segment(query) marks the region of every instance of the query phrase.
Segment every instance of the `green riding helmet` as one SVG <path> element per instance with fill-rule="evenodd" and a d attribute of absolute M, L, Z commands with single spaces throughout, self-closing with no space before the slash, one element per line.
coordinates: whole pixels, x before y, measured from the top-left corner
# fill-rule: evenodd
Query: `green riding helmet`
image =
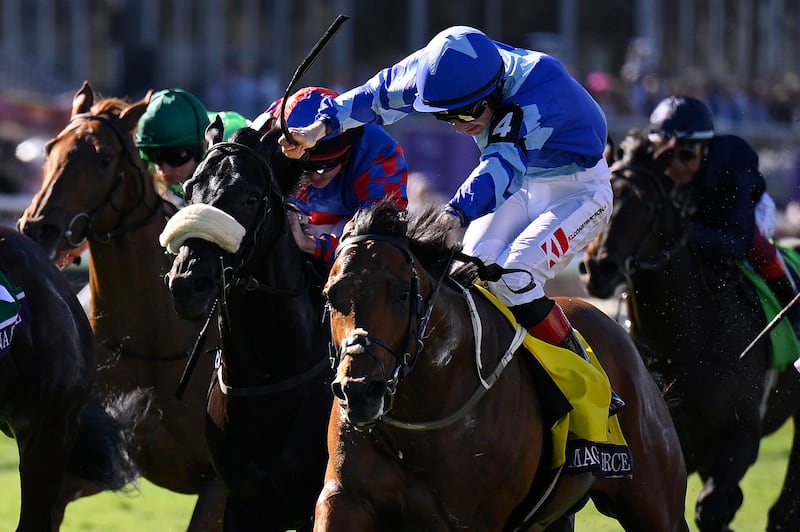
<path fill-rule="evenodd" d="M 239 129 L 250 126 L 251 121 L 247 119 L 239 113 L 234 111 L 224 111 L 216 112 L 208 111 L 207 116 L 212 124 L 218 114 L 223 124 L 223 141 L 227 141 L 233 133 Z"/>
<path fill-rule="evenodd" d="M 153 94 L 145 112 L 139 120 L 136 133 L 135 140 L 138 147 L 163 147 L 197 145 L 203 143 L 205 130 L 210 123 L 207 111 L 199 99 L 189 92 L 178 88 L 169 88 Z"/>

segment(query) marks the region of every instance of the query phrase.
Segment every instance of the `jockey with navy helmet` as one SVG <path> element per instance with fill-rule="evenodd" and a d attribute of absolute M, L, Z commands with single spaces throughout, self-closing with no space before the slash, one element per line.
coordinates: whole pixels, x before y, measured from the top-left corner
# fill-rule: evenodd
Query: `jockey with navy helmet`
<path fill-rule="evenodd" d="M 676 195 L 683 203 L 690 218 L 689 237 L 712 263 L 727 264 L 731 261 L 747 259 L 764 278 L 783 306 L 788 305 L 796 293 L 796 286 L 780 254 L 771 241 L 776 225 L 776 210 L 774 202 L 766 191 L 766 182 L 759 169 L 758 155 L 746 141 L 735 135 L 715 135 L 711 110 L 699 99 L 683 96 L 671 96 L 661 101 L 651 114 L 649 139 L 656 145 L 655 156 L 664 158 L 667 165 L 666 173 L 677 187 Z M 796 331 L 800 326 L 800 313 L 796 310 L 789 315 Z"/>
<path fill-rule="evenodd" d="M 303 165 L 304 173 L 301 185 L 291 199 L 298 216 L 289 216 L 293 234 L 300 249 L 331 265 L 343 228 L 359 208 L 376 203 L 386 197 L 391 198 L 401 208 L 407 208 L 408 169 L 401 146 L 381 126 L 366 124 L 344 131 L 320 141 L 311 149 L 307 150 Z M 307 87 L 297 91 L 288 98 L 285 108 L 287 126 L 294 128 L 304 127 L 313 123 L 323 99 L 334 99 L 338 93 L 326 87 Z M 263 114 L 254 121 L 254 126 L 261 130 L 267 130 L 279 123 L 282 99 L 271 104 Z"/>
<path fill-rule="evenodd" d="M 416 51 L 358 87 L 323 102 L 314 122 L 305 128 L 289 129 L 298 145 L 279 140 L 287 156 L 297 158 L 320 140 L 367 123 L 390 124 L 417 110 L 452 124 L 456 131 L 472 136 L 481 151 L 478 164 L 444 208 L 441 220 L 451 228 L 466 227 L 464 251 L 513 271 L 489 285 L 492 292 L 511 309 L 519 322 L 536 338 L 569 349 L 588 360 L 588 355 L 559 305 L 544 294 L 544 283 L 556 275 L 599 234 L 611 216 L 613 196 L 609 180 L 610 171 L 603 156 L 607 135 L 606 117 L 599 106 L 558 60 L 544 53 L 513 47 L 493 40 L 475 28 L 455 25 L 440 32 L 422 49 Z M 613 393 L 611 411 L 625 404 Z"/>

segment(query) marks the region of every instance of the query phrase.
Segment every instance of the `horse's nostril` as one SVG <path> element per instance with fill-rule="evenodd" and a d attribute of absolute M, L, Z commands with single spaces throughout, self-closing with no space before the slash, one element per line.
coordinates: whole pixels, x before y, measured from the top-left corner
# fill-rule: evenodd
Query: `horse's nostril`
<path fill-rule="evenodd" d="M 341 383 L 337 382 L 333 382 L 331 385 L 332 392 L 335 397 L 343 402 L 345 399 L 345 395 Z"/>
<path fill-rule="evenodd" d="M 376 401 L 380 399 L 386 393 L 387 387 L 386 381 L 382 380 L 377 381 L 371 381 L 367 386 L 365 393 L 365 397 L 372 401 Z"/>

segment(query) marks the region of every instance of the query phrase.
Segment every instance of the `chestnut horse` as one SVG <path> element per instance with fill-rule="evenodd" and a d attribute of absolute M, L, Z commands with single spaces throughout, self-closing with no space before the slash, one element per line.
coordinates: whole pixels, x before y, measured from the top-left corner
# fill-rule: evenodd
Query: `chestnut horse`
<path fill-rule="evenodd" d="M 328 435 L 329 459 L 323 488 L 315 512 L 316 531 L 485 530 L 572 530 L 572 515 L 590 495 L 600 512 L 613 517 L 627 530 L 685 531 L 684 506 L 686 475 L 678 439 L 659 389 L 624 330 L 600 310 L 581 300 L 558 298 L 570 320 L 593 347 L 612 384 L 628 404 L 618 416 L 633 457 L 633 479 L 596 478 L 591 475 L 562 475 L 555 488 L 550 482 L 552 446 L 548 435 L 551 423 L 538 391 L 546 386 L 528 367 L 532 356 L 513 342 L 520 329 L 474 287 L 475 274 L 464 268 L 449 274 L 455 250 L 447 244 L 447 229 L 436 223 L 439 209 L 429 208 L 408 219 L 386 202 L 358 212 L 341 243 L 325 289 L 328 300 L 333 343 L 337 351 L 338 368 L 333 387 L 337 400 L 331 413 Z M 531 494 L 549 494 L 538 508 L 529 506 Z"/>
<path fill-rule="evenodd" d="M 152 403 L 147 416 L 136 426 L 131 453 L 143 476 L 157 485 L 181 493 L 199 495 L 189 529 L 214 530 L 221 519 L 225 491 L 214 475 L 203 434 L 207 386 L 213 369 L 213 356 L 201 360 L 182 400 L 176 400 L 176 390 L 190 352 L 201 328 L 177 316 L 162 278 L 172 264 L 157 241 L 174 207 L 159 197 L 152 178 L 133 143 L 133 133 L 150 97 L 131 104 L 115 98 L 97 99 L 90 85 L 85 82 L 73 99 L 72 116 L 67 126 L 47 144 L 42 187 L 18 223 L 20 230 L 37 242 L 54 261 L 88 240 L 91 305 L 89 316 L 98 344 L 97 390 L 102 396 L 139 388 L 151 390 Z M 207 344 L 214 345 L 217 341 L 213 330 Z"/>
<path fill-rule="evenodd" d="M 754 289 L 737 267 L 711 269 L 687 237 L 687 224 L 679 207 L 673 202 L 671 183 L 653 157 L 653 146 L 642 132 L 633 132 L 622 142 L 623 156 L 612 168 L 615 212 L 606 230 L 588 249 L 581 266 L 588 292 L 600 298 L 611 297 L 621 285 L 627 289 L 628 317 L 633 338 L 649 346 L 652 367 L 670 384 L 667 398 L 681 441 L 689 473 L 697 472 L 704 485 L 697 502 L 695 520 L 701 531 L 725 531 L 744 498 L 739 483 L 757 457 L 760 438 L 780 428 L 789 419 L 800 421 L 800 376 L 791 368 L 780 372 L 768 369 L 769 341 L 762 341 L 742 360 L 739 355 L 765 326 L 765 318 Z M 796 428 L 784 485 L 778 500 L 769 512 L 768 531 L 800 530 L 800 442 Z"/>
<path fill-rule="evenodd" d="M 250 128 L 241 129 L 227 142 L 222 142 L 222 126 L 218 119 L 206 131 L 212 143 L 204 160 L 185 184 L 187 206 L 171 219 L 162 236 L 162 243 L 178 254 L 167 277 L 177 311 L 187 319 L 203 319 L 217 304 L 222 346 L 220 364 L 209 394 L 207 436 L 214 467 L 229 491 L 225 515 L 225 529 L 282 532 L 288 528 L 307 529 L 311 521 L 315 502 L 321 488 L 326 458 L 325 437 L 332 396 L 330 389 L 331 370 L 327 347 L 330 338 L 327 324 L 323 322 L 322 273 L 297 246 L 289 230 L 284 194 L 291 192 L 301 175 L 299 164 L 283 157 L 278 146 L 279 128 L 264 135 Z"/>
<path fill-rule="evenodd" d="M 17 440 L 21 489 L 20 517 L 17 530 L 36 532 L 57 530 L 63 517 L 65 503 L 62 492 L 67 484 L 87 482 L 108 489 L 118 490 L 135 478 L 136 472 L 126 454 L 131 425 L 138 415 L 136 402 L 123 400 L 107 410 L 91 392 L 95 371 L 94 339 L 88 320 L 68 282 L 36 245 L 27 238 L 10 228 L 0 227 L 0 271 L 13 288 L 22 290 L 13 300 L 5 283 L 2 292 L 3 309 L 21 304 L 20 308 L 3 315 L 4 327 L 0 334 L 0 430 Z"/>

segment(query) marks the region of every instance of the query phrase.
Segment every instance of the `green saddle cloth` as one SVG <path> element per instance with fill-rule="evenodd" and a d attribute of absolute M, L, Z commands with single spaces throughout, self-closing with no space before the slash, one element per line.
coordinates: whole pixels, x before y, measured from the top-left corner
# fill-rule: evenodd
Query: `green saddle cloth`
<path fill-rule="evenodd" d="M 25 295 L 22 289 L 12 285 L 2 272 L 0 272 L 0 356 L 5 355 L 9 351 L 14 332 L 18 326 L 22 324 L 24 320 L 21 315 Z"/>
<path fill-rule="evenodd" d="M 785 317 L 774 327 L 769 336 L 771 343 L 771 353 L 770 366 L 782 370 L 795 361 L 800 355 L 800 344 L 790 321 Z M 739 262 L 739 268 L 748 277 L 753 284 L 761 301 L 767 323 L 771 322 L 783 307 L 765 281 L 750 265 Z M 788 267 L 797 275 L 800 270 L 800 254 L 789 248 L 778 246 L 779 251 Z"/>

